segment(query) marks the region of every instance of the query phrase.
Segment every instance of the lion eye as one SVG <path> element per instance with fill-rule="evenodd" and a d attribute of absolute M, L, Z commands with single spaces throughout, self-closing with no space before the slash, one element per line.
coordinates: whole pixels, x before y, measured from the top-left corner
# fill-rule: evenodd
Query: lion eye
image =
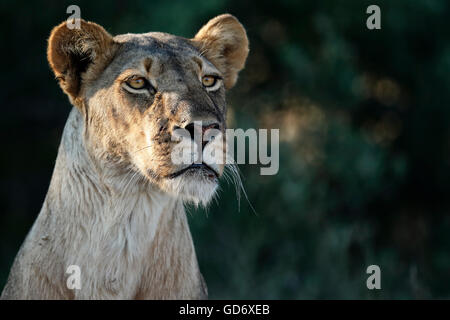
<path fill-rule="evenodd" d="M 145 87 L 146 85 L 146 80 L 142 77 L 134 77 L 130 79 L 128 79 L 126 83 L 132 88 L 137 89 L 141 89 Z"/>
<path fill-rule="evenodd" d="M 202 81 L 203 86 L 207 87 L 211 87 L 215 85 L 217 81 L 217 78 L 213 76 L 207 75 L 205 76 L 203 76 Z"/>

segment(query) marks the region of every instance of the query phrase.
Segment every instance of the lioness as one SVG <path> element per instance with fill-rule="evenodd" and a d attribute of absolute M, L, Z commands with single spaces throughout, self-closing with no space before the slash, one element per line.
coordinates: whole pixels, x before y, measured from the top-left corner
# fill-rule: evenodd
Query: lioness
<path fill-rule="evenodd" d="M 80 28 L 70 29 L 65 22 L 54 28 L 49 36 L 47 55 L 50 66 L 73 106 L 64 130 L 50 186 L 40 213 L 15 260 L 1 298 L 6 299 L 195 299 L 207 297 L 207 289 L 200 272 L 183 204 L 186 200 L 206 204 L 214 194 L 225 166 L 215 162 L 192 165 L 175 165 L 171 159 L 171 152 L 178 142 L 171 133 L 180 127 L 195 133 L 194 121 L 202 121 L 201 134 L 210 127 L 225 132 L 225 91 L 234 85 L 248 55 L 248 41 L 245 30 L 235 17 L 226 13 L 209 21 L 192 40 L 164 33 L 126 34 L 113 37 L 97 24 L 80 20 Z M 69 266 L 79 266 L 81 288 L 69 288 L 67 270 Z M 202 146 L 218 143 L 217 139 L 207 140 L 203 135 Z"/>

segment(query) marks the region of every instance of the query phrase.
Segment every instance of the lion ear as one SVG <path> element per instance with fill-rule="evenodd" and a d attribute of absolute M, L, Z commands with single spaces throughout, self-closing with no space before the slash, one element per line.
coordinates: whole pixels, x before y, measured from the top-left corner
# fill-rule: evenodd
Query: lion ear
<path fill-rule="evenodd" d="M 116 46 L 111 35 L 105 31 L 102 27 L 94 23 L 85 21 L 80 19 L 80 28 L 68 28 L 66 21 L 53 28 L 48 41 L 47 56 L 50 66 L 59 82 L 62 89 L 68 94 L 70 98 L 76 100 L 79 94 L 83 83 L 96 77 L 110 61 L 114 54 Z"/>
<path fill-rule="evenodd" d="M 245 29 L 239 21 L 233 16 L 229 14 L 223 14 L 212 19 L 205 25 L 204 25 L 192 40 L 194 44 L 206 58 L 212 62 L 224 75 L 224 82 L 227 89 L 233 87 L 237 80 L 238 73 L 244 66 L 249 50 L 249 44 Z"/>

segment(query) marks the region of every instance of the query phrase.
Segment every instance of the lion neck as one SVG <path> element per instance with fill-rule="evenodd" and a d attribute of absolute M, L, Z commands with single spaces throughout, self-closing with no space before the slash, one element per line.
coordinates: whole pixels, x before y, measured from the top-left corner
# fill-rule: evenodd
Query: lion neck
<path fill-rule="evenodd" d="M 128 219 L 131 214 L 141 213 L 156 218 L 162 213 L 179 209 L 181 200 L 161 191 L 142 179 L 140 175 L 127 169 L 119 169 L 110 164 L 103 163 L 96 161 L 95 157 L 87 151 L 84 135 L 84 121 L 79 111 L 75 107 L 71 113 L 65 127 L 49 191 L 50 196 L 57 194 L 62 206 L 77 203 L 72 209 L 79 212 L 81 216 L 89 217 L 90 215 L 105 222 L 119 223 L 122 219 Z"/>
<path fill-rule="evenodd" d="M 146 185 L 119 174 L 112 172 L 110 168 L 101 168 L 94 162 L 84 146 L 83 137 L 83 120 L 81 114 L 74 108 L 71 113 L 65 127 L 51 183 L 40 215 L 33 229 L 31 237 L 38 239 L 48 233 L 52 233 L 52 240 L 57 246 L 52 249 L 61 252 L 64 264 L 80 266 L 85 273 L 86 289 L 78 293 L 80 297 L 105 298 L 87 290 L 99 286 L 94 282 L 111 283 L 110 292 L 119 292 L 121 298 L 192 298 L 204 295 L 194 247 L 182 201 Z M 121 283 L 115 279 L 122 279 Z M 127 287 L 120 287 L 125 283 Z"/>
<path fill-rule="evenodd" d="M 177 272 L 186 275 L 190 279 L 179 279 L 180 283 L 173 283 L 172 287 L 183 285 L 198 281 L 199 272 L 195 253 L 182 201 L 157 190 L 115 173 L 106 168 L 99 168 L 92 160 L 83 144 L 83 120 L 81 115 L 75 108 L 68 119 L 60 146 L 53 176 L 40 219 L 45 225 L 54 225 L 49 229 L 58 229 L 62 231 L 60 235 L 62 243 L 70 243 L 73 251 L 67 254 L 71 264 L 77 265 L 89 261 L 90 265 L 86 272 L 92 272 L 92 279 L 98 279 L 100 273 L 105 272 L 104 277 L 110 278 L 137 275 L 133 289 L 127 288 L 143 296 L 164 297 L 164 292 L 177 292 L 177 290 L 166 290 L 166 284 L 157 284 L 157 280 L 152 280 L 143 290 L 138 283 L 149 283 L 148 278 L 164 279 L 166 274 Z M 113 271 L 104 272 L 105 264 L 117 265 Z M 179 260 L 179 270 L 175 270 L 170 264 Z M 156 292 L 151 291 L 155 287 L 160 289 Z M 127 298 L 132 297 L 132 293 Z"/>

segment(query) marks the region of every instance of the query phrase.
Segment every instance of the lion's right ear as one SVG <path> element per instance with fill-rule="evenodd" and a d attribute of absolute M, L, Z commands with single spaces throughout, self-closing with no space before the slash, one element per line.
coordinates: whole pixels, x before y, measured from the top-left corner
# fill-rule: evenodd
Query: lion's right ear
<path fill-rule="evenodd" d="M 222 14 L 212 19 L 205 25 L 198 32 L 192 42 L 200 51 L 208 59 L 223 73 L 225 87 L 228 89 L 234 86 L 237 80 L 239 71 L 243 69 L 249 52 L 249 42 L 244 28 L 237 18 L 229 14 Z"/>
<path fill-rule="evenodd" d="M 68 94 L 71 99 L 76 100 L 84 83 L 96 77 L 105 67 L 111 60 L 117 48 L 111 35 L 105 31 L 102 27 L 94 23 L 85 21 L 80 18 L 80 28 L 69 28 L 66 21 L 55 27 L 52 31 L 48 41 L 47 57 L 50 65 L 63 90 Z"/>

